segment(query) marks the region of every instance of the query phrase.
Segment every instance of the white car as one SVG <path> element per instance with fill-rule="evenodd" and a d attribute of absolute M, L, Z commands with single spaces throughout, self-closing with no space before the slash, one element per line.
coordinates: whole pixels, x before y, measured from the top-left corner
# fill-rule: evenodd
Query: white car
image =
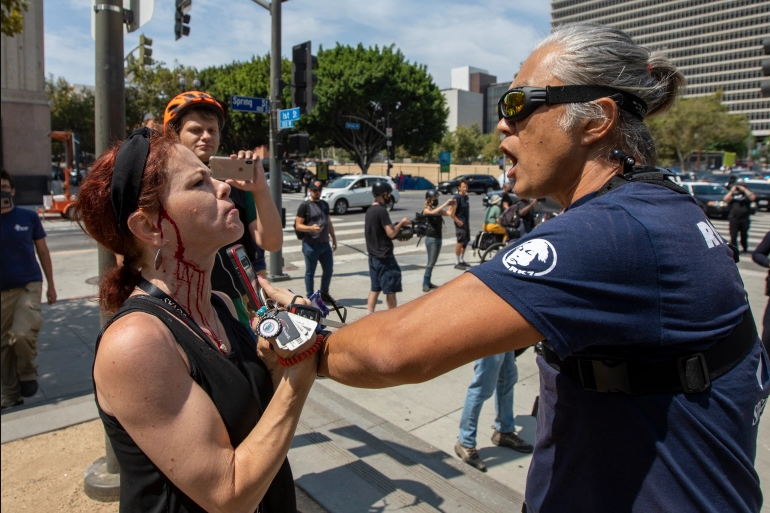
<path fill-rule="evenodd" d="M 387 181 L 391 186 L 393 191 L 386 208 L 390 211 L 399 200 L 399 192 L 394 181 L 389 176 L 383 176 L 360 174 L 362 175 L 346 175 L 339 178 L 324 187 L 320 198 L 327 202 L 335 214 L 339 215 L 344 214 L 351 208 L 361 207 L 365 210 L 373 203 L 374 199 L 372 195 L 372 184 L 377 181 Z"/>

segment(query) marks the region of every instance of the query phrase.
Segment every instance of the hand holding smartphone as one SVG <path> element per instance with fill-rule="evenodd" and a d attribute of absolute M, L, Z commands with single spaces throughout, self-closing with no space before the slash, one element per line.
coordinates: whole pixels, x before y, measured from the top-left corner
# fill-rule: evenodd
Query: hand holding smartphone
<path fill-rule="evenodd" d="M 245 181 L 254 181 L 255 159 L 243 159 L 227 157 L 214 156 L 209 159 L 209 163 L 213 178 L 223 181 L 229 179 Z"/>

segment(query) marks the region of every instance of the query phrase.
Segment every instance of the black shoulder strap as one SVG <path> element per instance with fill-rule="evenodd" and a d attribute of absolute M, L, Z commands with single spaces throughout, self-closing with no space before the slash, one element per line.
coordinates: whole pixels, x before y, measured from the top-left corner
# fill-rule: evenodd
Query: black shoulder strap
<path fill-rule="evenodd" d="M 649 166 L 639 166 L 634 168 L 635 171 L 626 175 L 615 175 L 600 188 L 595 197 L 601 196 L 621 186 L 631 182 L 638 182 L 656 185 L 664 187 L 681 194 L 688 194 L 687 191 L 675 183 L 667 179 L 660 168 Z"/>

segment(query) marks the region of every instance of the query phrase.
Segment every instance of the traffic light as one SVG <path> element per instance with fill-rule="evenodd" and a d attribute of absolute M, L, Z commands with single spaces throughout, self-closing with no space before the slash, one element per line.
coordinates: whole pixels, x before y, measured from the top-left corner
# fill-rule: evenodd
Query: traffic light
<path fill-rule="evenodd" d="M 292 60 L 292 107 L 299 107 L 302 114 L 309 114 L 317 103 L 317 96 L 312 92 L 317 82 L 317 77 L 313 71 L 317 69 L 318 65 L 317 57 L 311 54 L 311 41 L 299 44 L 293 47 Z"/>
<path fill-rule="evenodd" d="M 139 61 L 140 65 L 144 65 L 148 66 L 153 64 L 153 61 L 151 57 L 152 53 L 152 48 L 151 48 L 153 41 L 152 39 L 147 37 L 142 33 L 139 38 Z"/>
<path fill-rule="evenodd" d="M 764 39 L 763 43 L 763 47 L 764 53 L 766 57 L 762 61 L 762 71 L 764 79 L 761 84 L 761 91 L 762 97 L 770 97 L 770 37 Z"/>
<path fill-rule="evenodd" d="M 388 159 L 391 161 L 395 161 L 396 156 L 395 155 L 395 146 L 391 146 L 393 145 L 387 147 L 389 148 L 387 149 L 388 153 Z"/>
<path fill-rule="evenodd" d="M 175 27 L 175 39 L 177 40 L 184 36 L 189 36 L 190 30 L 189 24 L 191 18 L 188 13 L 191 7 L 192 0 L 176 0 Z"/>
<path fill-rule="evenodd" d="M 306 156 L 309 152 L 309 133 L 296 133 L 294 134 L 289 134 L 288 143 L 288 154 L 295 156 Z"/>

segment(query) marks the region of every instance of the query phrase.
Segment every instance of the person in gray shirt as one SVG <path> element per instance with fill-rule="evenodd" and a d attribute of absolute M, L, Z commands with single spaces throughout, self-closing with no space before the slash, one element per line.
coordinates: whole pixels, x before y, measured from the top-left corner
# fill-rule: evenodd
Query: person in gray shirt
<path fill-rule="evenodd" d="M 308 298 L 314 291 L 314 276 L 317 265 L 320 261 L 322 269 L 322 274 L 320 290 L 328 294 L 333 271 L 333 251 L 337 249 L 337 244 L 328 204 L 320 199 L 322 188 L 320 180 L 310 183 L 310 199 L 301 203 L 298 209 L 295 221 L 295 229 L 303 241 L 302 248 L 305 261 L 305 285 Z"/>

